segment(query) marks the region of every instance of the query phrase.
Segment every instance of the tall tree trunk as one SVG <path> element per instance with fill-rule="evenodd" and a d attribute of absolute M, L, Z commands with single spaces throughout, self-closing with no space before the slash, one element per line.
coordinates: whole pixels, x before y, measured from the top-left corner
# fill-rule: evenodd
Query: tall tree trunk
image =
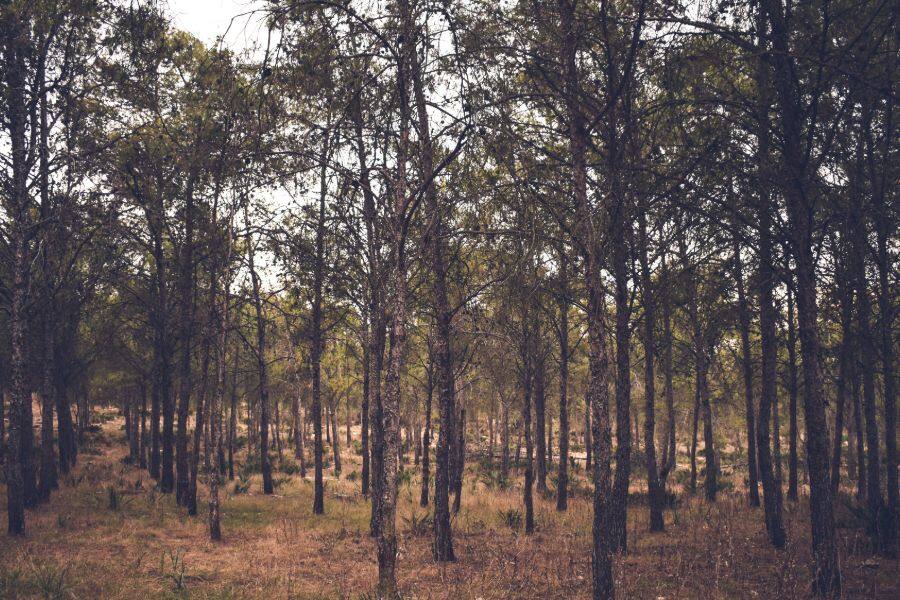
<path fill-rule="evenodd" d="M 333 472 L 335 477 L 339 477 L 342 469 L 340 455 L 340 438 L 338 430 L 338 423 L 337 410 L 339 402 L 339 398 L 333 398 L 331 404 L 330 410 L 331 416 L 331 439 L 334 465 L 333 466 Z"/>
<path fill-rule="evenodd" d="M 455 459 L 455 466 L 453 480 L 454 499 L 452 508 L 453 514 L 458 514 L 461 506 L 461 499 L 464 479 L 465 457 L 465 440 L 466 410 L 461 407 L 459 421 L 455 428 L 457 439 L 455 445 L 456 454 Z"/>
<path fill-rule="evenodd" d="M 399 97 L 399 133 L 392 186 L 391 235 L 393 265 L 390 305 L 388 312 L 390 316 L 389 351 L 384 393 L 379 412 L 381 443 L 378 470 L 376 537 L 378 568 L 378 581 L 376 596 L 379 600 L 397 598 L 396 566 L 398 547 L 396 528 L 400 433 L 401 372 L 403 367 L 407 333 L 406 329 L 408 282 L 406 247 L 408 232 L 410 201 L 408 197 L 407 165 L 410 142 L 409 66 L 415 62 L 414 20 L 408 0 L 402 0 L 399 4 L 401 35 L 399 58 L 397 62 L 397 89 Z"/>
<path fill-rule="evenodd" d="M 534 354 L 531 329 L 532 325 L 529 305 L 533 300 L 522 293 L 523 310 L 521 321 L 521 346 L 520 353 L 522 370 L 523 416 L 523 430 L 525 445 L 525 480 L 523 489 L 525 513 L 525 534 L 531 534 L 534 529 L 533 488 L 534 484 L 534 464 L 532 430 L 532 397 Z"/>
<path fill-rule="evenodd" d="M 770 423 L 775 422 L 774 434 L 776 449 L 780 448 L 780 429 L 778 425 L 777 390 L 777 357 L 776 310 L 774 300 L 776 277 L 772 231 L 773 213 L 777 210 L 769 184 L 773 176 L 770 151 L 769 112 L 771 104 L 771 92 L 768 57 L 766 53 L 765 40 L 761 37 L 758 43 L 760 53 L 756 67 L 756 75 L 758 92 L 757 107 L 757 174 L 758 195 L 756 208 L 759 230 L 758 271 L 758 286 L 761 362 L 761 388 L 758 419 L 756 423 L 758 466 L 764 497 L 765 522 L 770 541 L 775 548 L 785 547 L 786 539 L 782 516 L 783 508 L 780 466 L 780 451 L 776 452 L 777 470 L 773 470 L 770 436 Z M 765 30 L 764 16 L 761 11 L 757 11 L 757 29 L 761 32 Z"/>
<path fill-rule="evenodd" d="M 648 256 L 649 239 L 647 229 L 646 208 L 641 208 L 638 215 L 640 240 L 639 256 L 644 319 L 643 317 L 644 333 L 643 339 L 644 353 L 644 376 L 645 414 L 644 429 L 646 464 L 648 478 L 649 528 L 651 532 L 664 531 L 663 507 L 664 499 L 663 489 L 660 483 L 656 456 L 655 381 L 654 361 L 655 343 L 654 335 L 655 323 L 655 300 Z"/>
<path fill-rule="evenodd" d="M 865 499 L 867 486 L 866 475 L 866 456 L 864 434 L 864 420 L 862 411 L 860 378 L 859 374 L 860 368 L 857 360 L 852 360 L 850 377 L 853 408 L 854 437 L 857 459 L 857 480 L 856 498 L 858 503 L 862 504 Z M 854 340 L 854 354 L 858 354 L 856 340 Z"/>
<path fill-rule="evenodd" d="M 800 341 L 804 374 L 804 407 L 807 436 L 806 454 L 810 483 L 810 507 L 814 572 L 813 592 L 818 596 L 840 595 L 841 587 L 840 563 L 837 554 L 833 506 L 831 490 L 825 402 L 821 368 L 819 363 L 820 347 L 818 331 L 815 268 L 815 261 L 812 248 L 814 217 L 808 169 L 801 140 L 800 91 L 796 85 L 796 62 L 791 53 L 790 33 L 781 0 L 762 0 L 761 4 L 771 25 L 772 57 L 777 104 L 780 114 L 782 141 L 782 176 L 792 250 L 795 262 Z"/>
<path fill-rule="evenodd" d="M 54 325 L 50 312 L 44 316 L 43 331 L 43 347 L 41 401 L 41 463 L 38 494 L 39 501 L 44 502 L 48 501 L 52 490 L 58 488 L 57 473 L 54 440 L 53 413 L 56 403 L 56 391 L 54 377 Z"/>
<path fill-rule="evenodd" d="M 537 488 L 540 493 L 547 493 L 546 477 L 547 473 L 546 451 L 546 403 L 545 372 L 546 366 L 543 357 L 543 346 L 536 344 L 535 352 L 534 377 L 534 434 L 536 465 L 536 472 Z"/>
<path fill-rule="evenodd" d="M 141 469 L 147 469 L 148 434 L 146 426 L 147 410 L 147 389 L 145 377 L 142 374 L 139 386 L 140 386 L 141 407 L 140 410 L 140 437 L 139 460 L 139 465 Z"/>
<path fill-rule="evenodd" d="M 692 413 L 692 435 L 690 449 L 690 472 L 689 491 L 692 495 L 696 493 L 697 483 L 697 465 L 696 461 L 698 441 L 698 430 L 701 407 L 700 399 L 699 370 L 695 364 L 694 403 Z"/>
<path fill-rule="evenodd" d="M 866 440 L 868 448 L 867 463 L 867 491 L 866 495 L 869 524 L 873 545 L 881 554 L 887 550 L 885 543 L 889 536 L 885 528 L 887 519 L 884 513 L 885 507 L 881 486 L 879 439 L 874 375 L 875 359 L 873 351 L 876 341 L 872 333 L 870 324 L 871 314 L 871 303 L 866 276 L 866 255 L 868 251 L 868 241 L 860 205 L 864 200 L 860 189 L 851 202 L 850 218 L 851 222 L 851 251 L 850 255 L 852 279 L 856 294 L 856 309 L 858 345 L 860 359 L 866 434 Z M 862 177 L 861 159 L 857 159 L 857 179 Z M 859 187 L 863 184 L 859 180 L 855 186 Z M 861 142 L 857 150 L 862 152 Z"/>
<path fill-rule="evenodd" d="M 227 335 L 229 324 L 229 277 L 226 275 L 230 261 L 231 245 L 230 224 L 229 229 L 226 254 L 222 278 L 219 303 L 217 330 L 217 345 L 216 388 L 211 400 L 208 413 L 209 427 L 209 444 L 206 451 L 207 456 L 217 457 L 221 446 L 220 420 L 219 415 L 223 404 L 226 384 L 226 363 Z M 209 524 L 210 540 L 215 541 L 221 540 L 221 521 L 219 496 L 220 474 L 219 470 L 215 465 L 207 471 L 209 486 Z"/>
<path fill-rule="evenodd" d="M 506 486 L 509 481 L 510 451 L 510 433 L 509 410 L 509 401 L 501 397 L 501 470 L 500 477 L 502 485 Z"/>
<path fill-rule="evenodd" d="M 371 378 L 371 342 L 370 317 L 367 316 L 364 324 L 365 330 L 363 344 L 363 393 L 361 401 L 360 417 L 361 429 L 361 490 L 364 497 L 369 497 L 370 470 L 369 437 L 370 421 L 370 399 L 372 387 Z"/>
<path fill-rule="evenodd" d="M 568 499 L 569 426 L 568 413 L 569 338 L 568 312 L 569 308 L 568 259 L 564 245 L 560 244 L 559 253 L 559 271 L 558 275 L 559 283 L 558 299 L 559 321 L 558 327 L 559 355 L 559 453 L 557 484 L 557 511 L 567 511 Z"/>
<path fill-rule="evenodd" d="M 844 261 L 838 260 L 836 281 L 840 307 L 841 339 L 839 351 L 839 369 L 836 385 L 836 401 L 834 435 L 834 442 L 832 447 L 831 478 L 832 493 L 836 498 L 839 492 L 841 473 L 841 457 L 843 444 L 844 424 L 844 415 L 848 403 L 850 366 L 853 340 L 852 338 L 853 296 L 852 287 L 846 284 L 850 279 L 850 273 Z M 847 255 L 846 248 L 842 248 L 840 254 Z M 840 255 L 836 251 L 835 256 Z"/>
<path fill-rule="evenodd" d="M 27 170 L 25 86 L 26 69 L 25 63 L 30 24 L 10 13 L 5 24 L 6 36 L 4 51 L 7 112 L 6 125 L 9 131 L 12 163 L 12 180 L 9 194 L 11 223 L 9 234 L 9 245 L 13 255 L 11 299 L 9 318 L 11 357 L 11 402 L 9 416 L 7 475 L 7 498 L 8 530 L 11 535 L 23 535 L 25 527 L 24 508 L 33 504 L 36 497 L 34 471 L 31 463 L 33 442 L 31 401 L 27 385 L 27 354 L 28 320 L 26 304 L 29 286 L 29 244 L 26 236 L 29 225 L 27 198 Z"/>
<path fill-rule="evenodd" d="M 793 283 L 789 282 L 787 292 L 787 330 L 788 364 L 789 428 L 788 486 L 787 497 L 789 501 L 798 501 L 798 470 L 799 466 L 798 453 L 798 436 L 799 432 L 798 419 L 798 372 L 796 352 L 796 333 L 793 288 Z M 780 445 L 780 436 L 776 436 L 775 441 L 776 445 Z M 780 466 L 780 452 L 779 454 L 779 468 Z"/>
<path fill-rule="evenodd" d="M 248 263 L 252 286 L 252 295 L 256 324 L 257 343 L 256 347 L 257 369 L 259 381 L 259 405 L 260 417 L 259 421 L 260 443 L 260 466 L 262 474 L 264 494 L 271 495 L 274 491 L 269 453 L 269 403 L 268 368 L 266 356 L 266 322 L 263 310 L 260 288 L 260 280 L 255 265 L 255 250 L 250 227 L 249 210 L 245 199 L 244 210 L 245 225 L 248 231 L 247 249 Z"/>
<path fill-rule="evenodd" d="M 322 328 L 322 310 L 324 275 L 325 233 L 325 203 L 327 191 L 327 161 L 329 154 L 329 133 L 325 132 L 320 160 L 320 185 L 315 245 L 314 280 L 314 293 L 312 307 L 312 346 L 310 354 L 312 377 L 312 410 L 314 441 L 314 493 L 313 514 L 324 514 L 324 493 L 322 419 L 321 376 L 321 359 L 324 349 L 324 342 Z"/>
<path fill-rule="evenodd" d="M 875 145 L 871 120 L 871 102 L 867 102 L 867 117 L 864 130 L 866 135 L 866 153 L 875 211 L 873 221 L 876 237 L 876 265 L 878 276 L 878 300 L 880 316 L 880 336 L 883 390 L 885 437 L 885 465 L 887 473 L 887 509 L 885 514 L 889 521 L 885 525 L 886 536 L 885 541 L 886 550 L 893 556 L 896 552 L 898 520 L 900 513 L 900 488 L 898 484 L 897 441 L 897 415 L 894 370 L 894 354 L 893 331 L 896 291 L 891 289 L 890 277 L 892 260 L 888 251 L 892 233 L 896 227 L 896 219 L 891 215 L 888 192 L 891 182 L 895 181 L 896 162 L 891 159 L 895 135 L 893 112 L 895 94 L 888 94 L 884 115 L 882 161 L 880 173 L 875 160 Z M 891 71 L 889 82 L 893 90 L 895 72 Z"/>
<path fill-rule="evenodd" d="M 234 459 L 237 431 L 238 395 L 238 363 L 239 353 L 235 347 L 234 354 L 234 358 L 232 375 L 230 405 L 229 417 L 228 440 L 228 476 L 229 480 L 234 480 Z"/>
<path fill-rule="evenodd" d="M 663 367 L 665 383 L 665 398 L 667 414 L 667 427 L 666 444 L 660 472 L 660 487 L 664 492 L 669 474 L 676 468 L 676 441 L 675 436 L 676 418 L 674 404 L 674 373 L 672 352 L 673 344 L 673 339 L 671 323 L 671 299 L 668 287 L 664 287 L 662 295 L 663 323 Z M 661 265 L 660 280 L 668 283 L 668 268 L 665 251 L 661 258 Z"/>
<path fill-rule="evenodd" d="M 427 507 L 429 502 L 430 460 L 431 430 L 431 418 L 434 384 L 434 367 L 432 350 L 429 343 L 428 363 L 426 370 L 426 392 L 425 415 L 425 423 L 422 441 L 422 475 L 420 501 L 420 506 Z"/>
<path fill-rule="evenodd" d="M 56 305 L 53 265 L 55 241 L 53 235 L 52 211 L 49 186 L 49 168 L 48 143 L 49 133 L 47 107 L 47 94 L 45 74 L 46 52 L 40 52 L 36 74 L 38 89 L 39 119 L 39 188 L 41 217 L 44 222 L 42 234 L 43 242 L 43 255 L 42 268 L 44 279 L 45 302 L 43 320 L 43 345 L 41 399 L 41 465 L 38 495 L 39 501 L 48 501 L 52 490 L 58 488 L 56 459 L 54 443 L 53 412 L 56 404 L 55 371 L 55 324 Z M 50 40 L 42 40 L 41 46 L 46 48 Z"/>
<path fill-rule="evenodd" d="M 179 394 L 177 410 L 176 451 L 176 501 L 178 505 L 186 505 L 190 483 L 189 462 L 187 439 L 187 423 L 193 383 L 191 368 L 192 355 L 194 308 L 194 218 L 193 175 L 188 180 L 185 201 L 185 237 L 182 244 L 179 285 L 180 305 L 179 325 L 181 350 L 179 369 Z"/>
<path fill-rule="evenodd" d="M 630 482 L 631 426 L 630 406 L 631 402 L 631 370 L 630 355 L 631 345 L 629 276 L 627 239 L 631 238 L 629 220 L 623 213 L 626 209 L 623 198 L 616 198 L 610 216 L 616 229 L 613 238 L 613 273 L 615 281 L 615 291 L 614 295 L 616 311 L 615 335 L 616 343 L 616 383 L 615 387 L 616 407 L 616 449 L 615 456 L 616 466 L 611 507 L 613 512 L 612 533 L 613 552 L 627 550 L 627 515 L 628 489 Z"/>
<path fill-rule="evenodd" d="M 425 205 L 428 215 L 428 224 L 425 241 L 432 278 L 432 292 L 436 322 L 433 344 L 435 386 L 438 392 L 440 426 L 437 446 L 435 479 L 434 556 L 437 561 L 455 561 L 452 543 L 452 535 L 449 506 L 450 469 L 452 461 L 450 454 L 454 433 L 455 409 L 453 362 L 451 331 L 452 327 L 452 314 L 448 299 L 446 276 L 447 267 L 443 210 L 438 200 L 437 191 L 432 174 L 434 170 L 434 151 L 430 134 L 423 74 L 413 40 L 410 54 L 410 73 L 415 105 L 419 138 L 419 160 L 425 195 Z M 418 39 L 418 31 L 409 34 Z"/>
<path fill-rule="evenodd" d="M 734 277 L 737 291 L 742 355 L 741 359 L 744 384 L 746 426 L 748 443 L 748 465 L 749 487 L 748 493 L 750 506 L 760 506 L 757 458 L 757 439 L 755 413 L 755 407 L 753 395 L 753 362 L 750 343 L 750 314 L 744 286 L 743 268 L 739 238 L 741 231 L 735 231 L 733 237 L 733 259 Z"/>
<path fill-rule="evenodd" d="M 197 400 L 192 445 L 190 479 L 186 505 L 188 515 L 193 516 L 197 515 L 198 508 L 197 499 L 197 488 L 198 474 L 201 457 L 201 440 L 203 436 L 204 424 L 207 420 L 204 416 L 205 405 L 208 388 L 210 355 L 211 351 L 211 342 L 208 334 L 203 336 L 203 343 L 201 353 L 201 382 Z M 215 318 L 215 300 L 213 299 L 210 311 L 210 327 Z"/>

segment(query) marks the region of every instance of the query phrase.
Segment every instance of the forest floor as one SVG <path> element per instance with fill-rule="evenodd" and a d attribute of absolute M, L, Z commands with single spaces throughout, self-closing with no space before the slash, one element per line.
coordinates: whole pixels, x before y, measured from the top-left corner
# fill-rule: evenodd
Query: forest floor
<path fill-rule="evenodd" d="M 375 544 L 368 534 L 370 504 L 359 494 L 358 457 L 345 452 L 344 478 L 326 481 L 326 515 L 312 515 L 313 482 L 276 472 L 276 495 L 263 496 L 258 475 L 243 479 L 251 485 L 243 492 L 239 482 L 225 482 L 222 509 L 223 542 L 210 543 L 205 519 L 206 504 L 201 490 L 200 517 L 191 518 L 175 505 L 173 496 L 158 493 L 146 472 L 124 463 L 126 449 L 121 419 L 108 419 L 92 434 L 73 473 L 46 505 L 28 512 L 25 539 L 0 538 L 0 598 L 306 598 L 370 598 L 376 578 Z M 536 496 L 536 532 L 528 537 L 520 531 L 521 487 L 500 490 L 471 463 L 468 467 L 461 508 L 453 522 L 456 563 L 438 565 L 431 558 L 431 531 L 426 509 L 420 508 L 417 468 L 401 483 L 398 529 L 402 534 L 398 578 L 405 598 L 488 599 L 507 598 L 590 598 L 591 505 L 584 470 L 575 472 L 576 493 L 567 512 L 557 513 L 554 498 Z M 779 552 L 767 545 L 761 509 L 750 509 L 741 493 L 725 490 L 713 506 L 698 498 L 682 497 L 674 508 L 666 511 L 666 532 L 658 534 L 647 533 L 648 512 L 637 493 L 628 513 L 629 553 L 617 558 L 615 568 L 618 597 L 658 600 L 680 598 L 806 598 L 811 565 L 806 502 L 785 504 L 789 545 Z M 837 513 L 846 598 L 900 598 L 899 561 L 871 557 L 855 512 L 839 499 Z M 117 508 L 110 508 L 111 490 L 115 490 Z"/>

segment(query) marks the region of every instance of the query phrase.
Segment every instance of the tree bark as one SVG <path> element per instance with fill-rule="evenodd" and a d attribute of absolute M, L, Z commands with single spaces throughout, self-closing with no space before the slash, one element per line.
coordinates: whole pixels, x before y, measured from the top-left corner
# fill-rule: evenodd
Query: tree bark
<path fill-rule="evenodd" d="M 744 383 L 745 407 L 745 416 L 748 444 L 748 494 L 750 506 L 756 507 L 760 505 L 757 458 L 757 438 L 755 414 L 755 405 L 753 395 L 753 365 L 750 341 L 750 312 L 744 286 L 743 269 L 739 239 L 740 231 L 736 231 L 733 237 L 733 259 L 734 277 L 736 285 L 740 326 L 742 371 Z"/>
<path fill-rule="evenodd" d="M 248 231 L 247 247 L 248 251 L 248 264 L 251 277 L 252 295 L 256 325 L 257 342 L 256 346 L 257 370 L 259 381 L 259 400 L 260 464 L 263 482 L 263 493 L 270 496 L 274 491 L 269 453 L 269 403 L 268 368 L 266 356 L 266 322 L 263 310 L 260 287 L 260 280 L 255 267 L 255 255 L 254 242 L 250 229 L 249 209 L 245 200 L 244 211 L 245 225 Z M 317 260 L 321 257 L 317 253 Z"/>
<path fill-rule="evenodd" d="M 655 385 L 654 353 L 655 349 L 654 331 L 655 327 L 655 300 L 648 256 L 649 239 L 647 229 L 646 209 L 641 209 L 638 216 L 639 222 L 640 244 L 639 256 L 643 305 L 643 317 L 644 333 L 642 342 L 644 347 L 644 378 L 645 412 L 644 430 L 646 465 L 648 481 L 649 527 L 651 532 L 664 531 L 663 506 L 664 500 L 663 489 L 660 483 L 656 454 Z"/>
<path fill-rule="evenodd" d="M 558 301 L 559 319 L 558 334 L 560 359 L 559 364 L 559 455 L 557 485 L 557 511 L 567 511 L 568 500 L 569 425 L 568 414 L 569 338 L 568 312 L 569 306 L 568 259 L 564 245 L 560 244 L 559 253 L 559 271 L 558 276 L 559 282 Z"/>
<path fill-rule="evenodd" d="M 322 310 L 324 275 L 325 202 L 327 190 L 327 158 L 329 154 L 328 132 L 325 132 L 320 162 L 320 186 L 315 244 L 315 252 L 312 312 L 312 346 L 310 354 L 312 377 L 312 410 L 314 441 L 314 493 L 313 514 L 324 514 L 324 494 L 322 420 L 321 376 L 321 358 L 324 351 L 324 342 L 322 328 Z"/>
<path fill-rule="evenodd" d="M 810 193 L 808 166 L 802 146 L 802 118 L 798 113 L 801 93 L 795 84 L 796 62 L 791 53 L 790 33 L 781 0 L 762 0 L 761 4 L 771 25 L 772 57 L 777 104 L 780 112 L 782 143 L 781 163 L 783 188 L 788 216 L 789 232 L 795 265 L 800 338 L 804 375 L 804 407 L 807 436 L 807 461 L 810 483 L 810 506 L 814 571 L 813 591 L 818 596 L 841 595 L 841 570 L 837 554 L 834 517 L 831 491 L 825 401 L 821 369 L 819 362 L 820 348 L 818 329 L 814 255 L 811 249 L 815 214 Z"/>
<path fill-rule="evenodd" d="M 190 483 L 189 460 L 187 442 L 187 423 L 193 383 L 191 368 L 194 310 L 194 218 L 193 175 L 188 180 L 185 198 L 185 237 L 182 244 L 179 285 L 180 305 L 179 328 L 181 349 L 179 369 L 179 394 L 177 410 L 176 451 L 176 504 L 186 505 Z"/>

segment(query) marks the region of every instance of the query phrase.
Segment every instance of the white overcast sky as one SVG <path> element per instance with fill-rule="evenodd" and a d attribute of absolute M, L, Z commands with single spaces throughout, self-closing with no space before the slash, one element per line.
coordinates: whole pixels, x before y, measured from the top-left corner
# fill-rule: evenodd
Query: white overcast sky
<path fill-rule="evenodd" d="M 260 14 L 252 15 L 247 14 L 263 6 L 262 0 L 168 0 L 169 9 L 177 27 L 189 32 L 202 41 L 208 44 L 214 43 L 217 37 L 228 31 L 226 43 L 237 51 L 252 45 L 258 36 L 260 29 Z"/>

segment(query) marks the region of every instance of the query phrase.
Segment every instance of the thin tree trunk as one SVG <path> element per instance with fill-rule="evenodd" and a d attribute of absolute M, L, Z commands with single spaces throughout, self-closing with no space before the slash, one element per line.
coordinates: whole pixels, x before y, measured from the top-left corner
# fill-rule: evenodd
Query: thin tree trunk
<path fill-rule="evenodd" d="M 568 259 L 565 247 L 561 244 L 559 250 L 559 288 L 558 295 L 559 324 L 558 333 L 560 362 L 559 363 L 559 455 L 557 483 L 557 511 L 567 511 L 568 500 L 569 425 L 568 412 L 569 341 L 568 330 L 569 291 L 568 286 Z"/>
<path fill-rule="evenodd" d="M 871 302 L 865 273 L 868 242 L 860 206 L 863 199 L 861 191 L 851 201 L 851 268 L 856 295 L 856 308 L 858 344 L 861 367 L 861 373 L 868 453 L 867 458 L 867 491 L 866 495 L 869 524 L 873 545 L 880 554 L 887 551 L 886 542 L 891 537 L 886 528 L 889 522 L 884 512 L 885 506 L 881 488 L 880 457 L 874 374 L 875 362 L 873 351 L 876 341 L 871 331 Z M 859 171 L 858 178 L 863 174 Z"/>
<path fill-rule="evenodd" d="M 839 274 L 836 281 L 838 290 L 841 318 L 841 340 L 839 354 L 839 370 L 836 385 L 836 403 L 834 433 L 834 441 L 832 449 L 831 477 L 832 493 L 836 498 L 839 491 L 841 474 L 841 456 L 843 444 L 844 424 L 844 414 L 848 403 L 849 391 L 849 380 L 852 342 L 853 291 L 852 287 L 847 285 L 850 278 L 848 270 L 841 260 L 838 266 Z M 845 257 L 847 252 L 842 252 Z"/>
<path fill-rule="evenodd" d="M 520 354 L 522 363 L 523 421 L 523 428 L 525 447 L 525 475 L 524 492 L 525 520 L 525 534 L 531 534 L 534 529 L 534 510 L 533 505 L 534 465 L 532 433 L 532 394 L 534 354 L 531 329 L 532 325 L 529 306 L 531 298 L 523 297 L 523 310 L 521 323 L 522 331 L 522 337 Z"/>
<path fill-rule="evenodd" d="M 250 223 L 248 206 L 245 200 L 244 211 L 245 225 L 248 231 L 247 247 L 248 253 L 248 262 L 252 286 L 252 296 L 256 321 L 257 345 L 256 349 L 257 367 L 259 382 L 259 395 L 260 417 L 259 421 L 260 443 L 260 465 L 262 474 L 264 494 L 271 495 L 274 491 L 269 453 L 269 410 L 268 367 L 266 357 L 266 323 L 263 311 L 260 289 L 260 280 L 255 267 L 255 258 L 254 241 L 250 232 Z"/>
<path fill-rule="evenodd" d="M 509 411 L 509 406 L 508 401 L 501 397 L 501 470 L 500 477 L 502 486 L 508 485 L 509 479 L 510 453 L 510 434 Z"/>
<path fill-rule="evenodd" d="M 646 464 L 648 478 L 649 528 L 651 532 L 664 531 L 663 508 L 664 498 L 663 489 L 660 485 L 656 454 L 655 387 L 654 355 L 655 345 L 654 333 L 655 327 L 655 299 L 648 257 L 649 242 L 647 228 L 646 209 L 641 209 L 638 216 L 639 220 L 640 246 L 639 256 L 643 305 L 643 316 L 644 334 L 643 338 L 644 354 L 644 372 L 645 414 L 644 429 Z"/>
<path fill-rule="evenodd" d="M 336 398 L 332 400 L 330 411 L 331 415 L 331 438 L 334 464 L 333 467 L 333 472 L 335 477 L 339 477 L 342 469 L 341 465 L 340 450 L 340 438 L 338 430 L 338 426 L 337 407 L 339 403 L 339 399 Z"/>
<path fill-rule="evenodd" d="M 755 507 L 760 505 L 758 468 L 757 463 L 757 438 L 755 414 L 755 407 L 753 395 L 753 366 L 750 342 L 750 313 L 744 287 L 743 269 L 739 239 L 740 231 L 735 231 L 733 238 L 733 250 L 734 276 L 737 290 L 741 343 L 741 358 L 744 383 L 746 430 L 747 429 L 748 448 L 749 504 Z"/>
<path fill-rule="evenodd" d="M 547 473 L 546 450 L 546 402 L 545 379 L 545 362 L 542 356 L 542 347 L 536 344 L 535 352 L 534 371 L 534 432 L 537 490 L 543 494 L 547 492 L 546 477 Z"/>
<path fill-rule="evenodd" d="M 461 506 L 461 499 L 463 486 L 465 462 L 465 439 L 466 411 L 463 407 L 460 411 L 459 422 L 456 427 L 457 440 L 455 445 L 456 453 L 455 467 L 453 481 L 454 490 L 453 514 L 458 514 Z"/>
<path fill-rule="evenodd" d="M 206 397 L 208 390 L 210 353 L 211 353 L 209 336 L 205 335 L 201 352 L 201 384 L 197 399 L 192 445 L 192 456 L 188 496 L 186 504 L 188 515 L 193 516 L 198 515 L 197 492 L 198 473 L 201 457 L 201 440 L 203 436 L 204 424 L 207 420 L 204 416 Z M 210 316 L 215 318 L 215 312 L 211 307 Z"/>
<path fill-rule="evenodd" d="M 433 355 L 429 346 L 428 360 L 429 360 L 426 370 L 426 392 L 425 415 L 425 423 L 422 441 L 422 475 L 420 501 L 420 506 L 427 507 L 429 502 L 430 460 L 431 430 L 431 419 L 434 384 L 433 376 L 434 370 Z"/>
<path fill-rule="evenodd" d="M 630 360 L 631 340 L 630 317 L 630 292 L 628 288 L 628 251 L 626 239 L 630 238 L 630 227 L 627 220 L 621 213 L 625 211 L 625 207 L 620 205 L 625 201 L 620 199 L 615 211 L 619 216 L 618 220 L 613 217 L 614 226 L 618 229 L 613 237 L 613 271 L 615 282 L 615 291 L 614 295 L 616 310 L 615 336 L 616 342 L 616 383 L 615 387 L 616 407 L 616 450 L 615 455 L 616 467 L 611 500 L 612 516 L 612 552 L 627 551 L 627 515 L 628 489 L 630 481 L 631 431 L 630 407 L 631 403 L 631 365 Z"/>
<path fill-rule="evenodd" d="M 854 430 L 857 461 L 857 482 L 856 497 L 857 501 L 860 505 L 865 501 L 867 485 L 866 472 L 866 454 L 864 432 L 864 420 L 862 411 L 860 378 L 858 361 L 854 360 L 851 366 L 852 371 L 850 376 L 852 393 Z M 857 354 L 857 345 L 854 339 L 854 354 Z"/>
<path fill-rule="evenodd" d="M 434 167 L 434 151 L 430 134 L 423 75 L 414 46 L 410 53 L 410 74 L 413 88 L 419 138 L 419 156 L 425 193 L 425 205 L 428 215 L 425 245 L 428 252 L 429 265 L 432 273 L 432 291 L 436 322 L 433 341 L 434 375 L 439 405 L 439 431 L 436 459 L 435 483 L 434 550 L 435 560 L 442 562 L 456 560 L 453 550 L 449 503 L 451 458 L 450 453 L 454 438 L 455 407 L 452 340 L 451 336 L 452 314 L 448 299 L 446 276 L 447 267 L 443 210 L 438 200 L 437 191 L 432 174 Z M 410 21 L 410 35 L 417 36 Z"/>
<path fill-rule="evenodd" d="M 228 476 L 229 480 L 234 480 L 234 459 L 237 431 L 238 395 L 238 363 L 239 353 L 235 347 L 234 356 L 232 379 L 229 418 L 228 441 Z"/>
<path fill-rule="evenodd" d="M 766 528 L 771 544 L 777 548 L 783 548 L 787 540 L 782 519 L 783 509 L 780 458 L 780 430 L 778 417 L 776 308 L 774 302 L 774 290 L 776 282 L 773 253 L 772 225 L 773 213 L 776 209 L 769 183 L 772 177 L 768 115 L 771 103 L 771 93 L 765 40 L 759 39 L 760 54 L 756 67 L 758 93 L 757 112 L 757 182 L 759 189 L 757 212 L 759 227 L 758 285 L 761 361 L 761 388 L 758 418 L 756 424 L 758 469 L 763 489 Z M 773 469 L 769 427 L 774 422 L 775 458 L 776 467 Z M 763 14 L 757 10 L 757 26 L 760 31 L 764 30 Z"/>
<path fill-rule="evenodd" d="M 310 356 L 312 376 L 312 410 L 314 441 L 314 493 L 313 514 L 324 514 L 324 491 L 322 421 L 321 375 L 321 359 L 324 349 L 322 326 L 322 309 L 324 276 L 325 230 L 325 202 L 327 191 L 327 158 L 329 154 L 329 139 L 327 131 L 324 135 L 320 164 L 320 187 L 315 245 L 314 280 L 314 294 L 312 306 L 312 346 Z"/>
<path fill-rule="evenodd" d="M 798 372 L 796 352 L 796 335 L 792 284 L 789 283 L 787 293 L 787 329 L 788 363 L 789 429 L 788 487 L 787 498 L 791 501 L 798 501 L 798 430 L 797 410 L 798 406 Z M 780 436 L 776 436 L 776 444 L 780 444 Z"/>
<path fill-rule="evenodd" d="M 194 220 L 193 175 L 188 180 L 185 201 L 185 237 L 182 244 L 179 285 L 180 305 L 179 325 L 181 349 L 179 369 L 179 393 L 177 411 L 176 450 L 176 504 L 186 505 L 190 482 L 188 449 L 187 442 L 187 422 L 189 415 L 189 407 L 193 384 L 191 368 L 194 312 Z"/>
<path fill-rule="evenodd" d="M 673 344 L 673 338 L 671 324 L 671 300 L 668 287 L 664 287 L 662 296 L 663 320 L 663 365 L 665 384 L 665 398 L 667 413 L 667 429 L 666 444 L 660 474 L 660 487 L 664 492 L 668 476 L 676 468 L 676 441 L 675 436 L 676 430 L 674 400 L 674 373 L 672 352 Z M 661 282 L 668 282 L 668 268 L 665 251 L 661 258 Z"/>

